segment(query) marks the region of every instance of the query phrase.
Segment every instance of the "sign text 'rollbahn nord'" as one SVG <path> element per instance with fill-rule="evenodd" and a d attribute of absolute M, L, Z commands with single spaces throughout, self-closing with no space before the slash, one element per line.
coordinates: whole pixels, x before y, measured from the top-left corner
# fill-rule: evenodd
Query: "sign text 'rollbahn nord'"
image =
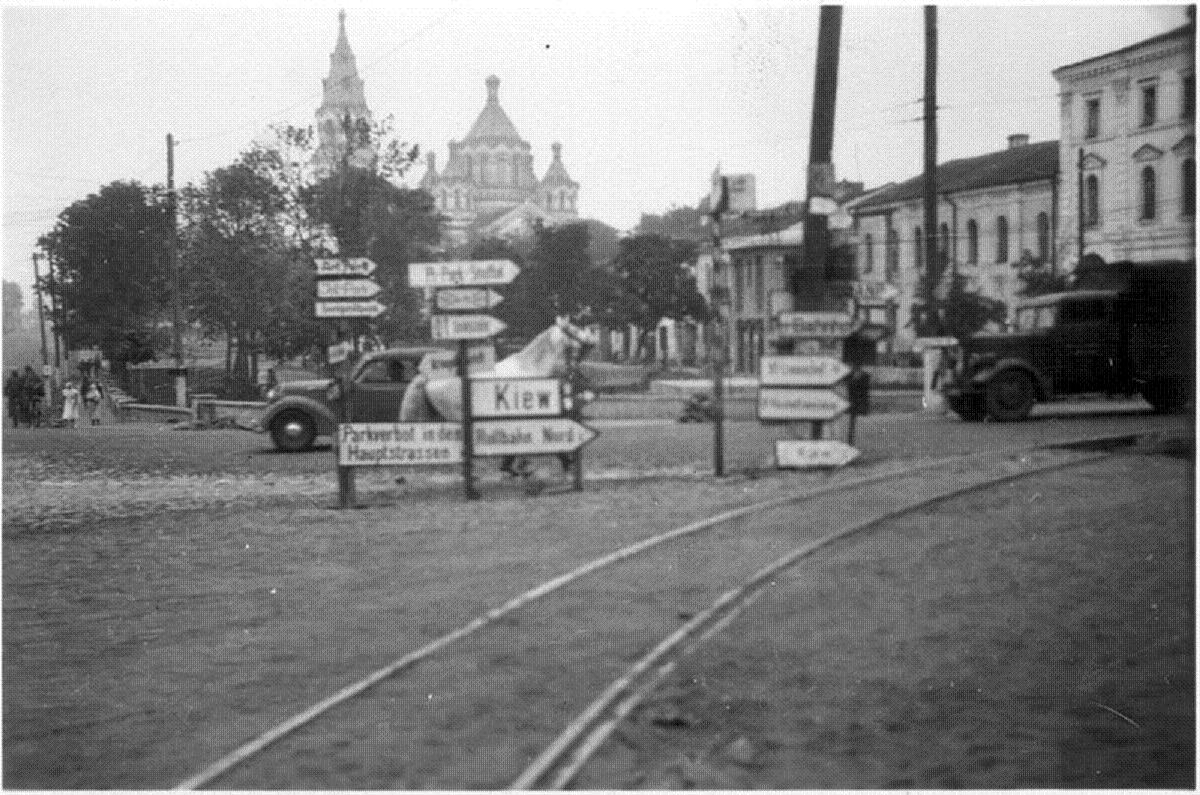
<path fill-rule="evenodd" d="M 850 374 L 851 368 L 838 359 L 828 356 L 765 355 L 761 358 L 760 373 L 760 385 L 765 386 L 832 386 Z"/>
<path fill-rule="evenodd" d="M 839 440 L 779 440 L 775 442 L 776 464 L 778 468 L 796 468 L 841 467 L 851 462 L 860 454 L 857 449 Z"/>
<path fill-rule="evenodd" d="M 355 258 L 328 258 L 315 260 L 316 275 L 321 277 L 330 276 L 358 276 L 363 277 L 371 275 L 376 270 L 376 263 L 365 257 Z"/>
<path fill-rule="evenodd" d="M 459 423 L 433 422 L 411 423 L 349 423 L 340 425 L 338 431 L 338 458 L 340 466 L 389 466 L 457 464 L 463 459 L 463 426 Z M 474 423 L 472 438 L 474 456 L 536 455 L 573 452 L 597 436 L 596 431 L 568 418 L 554 417 L 541 419 L 485 420 Z"/>
<path fill-rule="evenodd" d="M 415 288 L 436 288 L 499 285 L 510 283 L 520 271 L 514 263 L 508 260 L 468 260 L 460 261 L 410 263 L 408 267 L 409 279 L 409 286 Z"/>
<path fill-rule="evenodd" d="M 838 393 L 829 389 L 772 388 L 759 390 L 758 409 L 759 420 L 804 421 L 826 421 L 834 419 L 844 413 L 850 406 L 849 402 Z"/>
<path fill-rule="evenodd" d="M 437 340 L 466 340 L 485 339 L 503 331 L 508 326 L 502 321 L 489 315 L 463 314 L 461 315 L 433 315 L 431 319 L 432 339 Z"/>

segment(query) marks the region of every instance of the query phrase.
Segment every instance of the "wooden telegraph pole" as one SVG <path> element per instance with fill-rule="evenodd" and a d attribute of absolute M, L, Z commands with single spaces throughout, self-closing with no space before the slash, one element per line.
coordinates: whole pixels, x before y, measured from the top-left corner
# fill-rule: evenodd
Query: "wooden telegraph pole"
<path fill-rule="evenodd" d="M 168 133 L 166 137 L 167 153 L 167 194 L 168 216 L 168 258 L 170 285 L 172 297 L 172 343 L 175 377 L 176 406 L 187 406 L 187 388 L 183 360 L 181 330 L 181 306 L 180 283 L 177 248 L 176 213 L 176 200 L 174 184 L 174 142 L 173 135 Z"/>
<path fill-rule="evenodd" d="M 807 204 L 804 219 L 802 269 L 816 269 L 821 275 L 815 282 L 820 285 L 821 296 L 804 296 L 799 272 L 795 270 L 790 274 L 790 288 L 797 308 L 823 301 L 824 270 L 829 248 L 828 215 L 824 212 L 813 212 L 819 207 L 814 207 L 814 199 L 831 199 L 834 187 L 834 173 L 831 159 L 836 105 L 842 8 L 835 5 L 823 5 L 820 9 L 817 52 L 809 149 L 809 163 L 807 177 Z"/>
<path fill-rule="evenodd" d="M 941 275 L 937 254 L 937 171 L 936 62 L 937 36 L 936 6 L 927 4 L 924 8 L 925 57 L 923 113 L 924 131 L 924 178 L 923 182 L 924 224 L 924 242 L 925 264 L 927 274 L 931 277 L 929 281 L 930 299 L 935 295 Z"/>
<path fill-rule="evenodd" d="M 39 331 L 40 333 L 41 355 L 43 369 L 48 363 L 48 352 L 45 329 L 43 311 L 43 296 L 38 267 L 39 256 L 35 252 L 32 257 L 35 278 L 34 283 L 34 287 L 37 303 Z"/>

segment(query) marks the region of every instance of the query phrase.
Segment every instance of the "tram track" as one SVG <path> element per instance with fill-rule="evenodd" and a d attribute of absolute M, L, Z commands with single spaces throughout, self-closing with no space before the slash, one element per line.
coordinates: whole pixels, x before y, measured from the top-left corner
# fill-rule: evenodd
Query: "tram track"
<path fill-rule="evenodd" d="M 474 668 L 462 661 L 469 655 L 495 655 L 496 649 L 475 637 L 496 626 L 511 633 L 518 620 L 515 614 L 558 593 L 560 603 L 522 621 L 534 628 L 525 630 L 550 645 L 567 642 L 579 626 L 602 626 L 604 610 L 635 603 L 659 615 L 646 625 L 664 639 L 650 644 L 641 639 L 596 654 L 595 677 L 618 675 L 590 691 L 603 694 L 579 713 L 579 717 L 542 744 L 543 751 L 512 782 L 512 788 L 565 787 L 617 724 L 671 671 L 677 661 L 733 620 L 761 594 L 776 573 L 832 544 L 900 516 L 968 492 L 998 486 L 1019 478 L 1100 460 L 1106 453 L 1060 450 L 1062 442 L 945 458 L 841 480 L 814 489 L 745 506 L 630 544 L 542 583 L 394 661 L 271 728 L 177 785 L 190 790 L 219 782 L 255 787 L 273 778 L 289 759 L 311 758 L 314 742 L 293 740 L 323 717 L 349 725 L 349 736 L 362 738 L 370 733 L 349 711 L 349 702 L 373 690 L 373 701 L 410 704 L 401 711 L 414 716 L 413 701 L 426 688 L 402 680 L 434 677 L 437 672 L 422 670 L 419 677 L 399 677 L 456 644 L 475 644 L 446 663 L 464 681 L 488 664 L 486 659 Z M 269 750 L 278 751 L 288 737 L 293 744 L 257 778 L 248 768 Z M 611 577 L 573 600 L 562 595 L 604 569 Z M 512 758 L 529 755 L 528 744 L 547 734 L 543 725 L 510 749 Z M 578 640 L 585 651 L 571 651 L 575 658 L 587 656 L 586 646 L 604 645 L 604 630 Z M 565 712 L 557 702 L 552 709 L 529 708 L 542 725 Z M 1079 448 L 1130 441 L 1094 438 L 1071 441 Z M 674 551 L 672 542 L 704 539 L 693 551 Z M 680 593 L 686 593 L 689 607 L 674 614 L 668 609 Z M 520 648 L 508 654 L 536 669 L 537 663 Z M 893 495 L 907 489 L 912 496 L 897 506 Z M 806 503 L 808 510 L 800 520 L 791 509 Z M 567 622 L 550 628 L 555 609 Z M 400 779 L 405 786 L 427 786 L 427 781 Z M 436 781 L 437 786 L 456 787 L 455 781 Z M 540 633 L 536 626 L 544 618 L 548 628 Z M 410 735 L 422 730 L 405 725 Z"/>

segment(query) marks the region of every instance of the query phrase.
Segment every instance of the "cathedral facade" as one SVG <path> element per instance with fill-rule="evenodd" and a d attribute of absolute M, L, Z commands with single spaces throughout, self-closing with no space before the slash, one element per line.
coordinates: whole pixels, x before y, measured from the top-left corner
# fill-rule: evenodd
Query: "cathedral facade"
<path fill-rule="evenodd" d="M 571 179 L 562 162 L 561 143 L 551 144 L 552 160 L 542 178 L 535 174 L 532 147 L 520 135 L 499 102 L 499 78 L 493 75 L 486 79 L 486 104 L 463 140 L 449 142 L 449 157 L 443 170 L 438 172 L 434 153 L 427 154 L 427 168 L 419 185 L 433 196 L 437 207 L 447 219 L 447 238 L 450 243 L 464 243 L 472 237 L 512 238 L 528 234 L 537 220 L 548 225 L 578 218 L 576 204 L 580 184 Z"/>
<path fill-rule="evenodd" d="M 440 172 L 433 152 L 426 155 L 426 170 L 418 186 L 430 194 L 444 219 L 443 238 L 451 248 L 487 237 L 511 239 L 529 235 L 537 223 L 551 225 L 577 219 L 578 183 L 571 179 L 563 163 L 561 143 L 551 145 L 551 161 L 541 179 L 536 175 L 531 145 L 521 137 L 499 101 L 499 78 L 493 75 L 486 78 L 486 102 L 464 139 L 449 142 L 447 163 Z M 372 120 L 345 28 L 345 12 L 340 12 L 338 39 L 331 57 L 329 76 L 323 80 L 323 102 L 316 112 L 317 150 L 313 161 L 318 173 L 328 174 L 345 162 L 352 166 L 370 168 L 378 154 L 371 143 L 355 141 L 354 131 Z"/>

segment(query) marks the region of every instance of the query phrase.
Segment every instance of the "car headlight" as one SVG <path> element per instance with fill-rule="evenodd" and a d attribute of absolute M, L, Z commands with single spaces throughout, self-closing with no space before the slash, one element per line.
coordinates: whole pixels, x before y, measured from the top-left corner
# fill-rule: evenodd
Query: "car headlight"
<path fill-rule="evenodd" d="M 277 387 L 272 387 L 267 390 L 265 394 L 265 398 L 268 402 L 272 402 L 278 399 L 279 395 L 279 391 Z"/>

